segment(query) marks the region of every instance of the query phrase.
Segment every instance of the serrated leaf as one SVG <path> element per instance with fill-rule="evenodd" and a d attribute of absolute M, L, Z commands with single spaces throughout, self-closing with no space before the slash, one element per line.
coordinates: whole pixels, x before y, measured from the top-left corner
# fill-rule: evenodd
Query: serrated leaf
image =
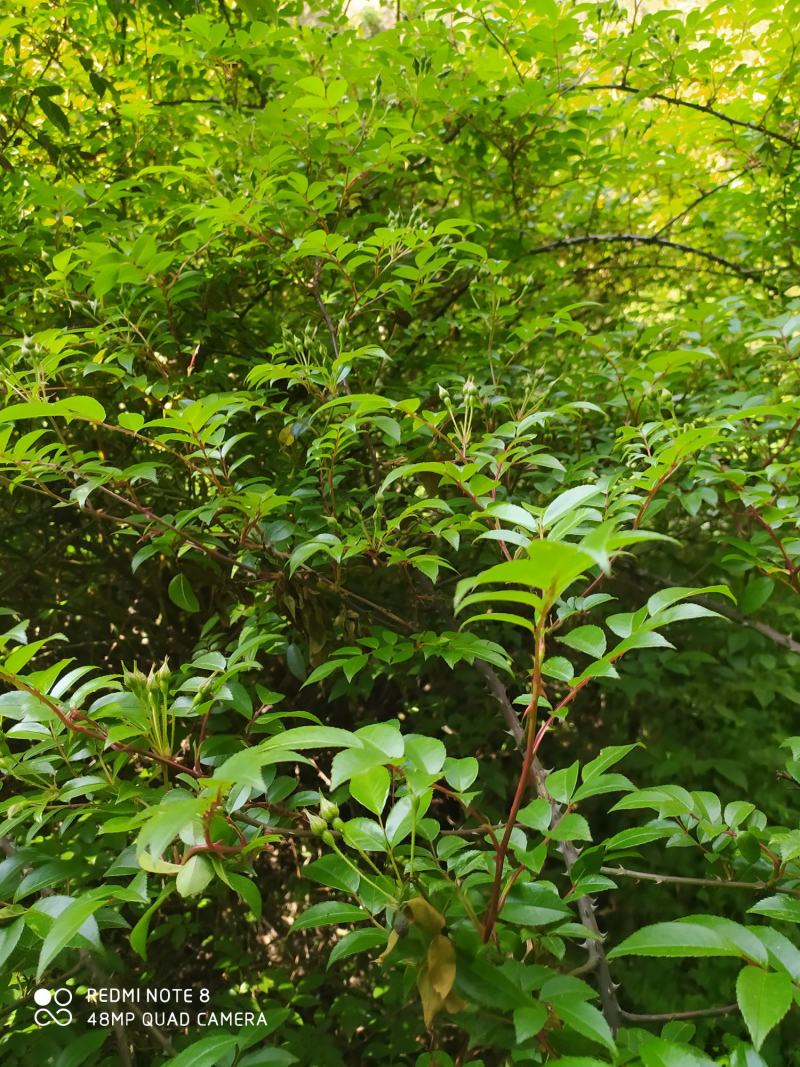
<path fill-rule="evenodd" d="M 349 789 L 351 796 L 370 811 L 379 816 L 382 812 L 389 792 L 391 781 L 391 776 L 388 770 L 383 766 L 379 765 L 367 771 L 352 776 L 349 783 Z"/>
<path fill-rule="evenodd" d="M 574 812 L 571 812 L 563 816 L 548 833 L 549 837 L 557 841 L 590 841 L 592 837 L 588 822 L 584 817 Z"/>
<path fill-rule="evenodd" d="M 529 1006 L 515 1008 L 513 1014 L 516 1040 L 519 1045 L 539 1033 L 547 1021 L 547 1010 L 541 1003 L 533 1002 Z"/>
<path fill-rule="evenodd" d="M 650 925 L 636 932 L 608 953 L 608 959 L 629 955 L 681 958 L 690 957 L 743 957 L 752 952 L 752 958 L 767 962 L 763 948 L 751 934 L 742 948 L 742 935 L 747 935 L 745 928 L 721 919 L 709 924 L 710 916 L 692 916 L 685 919 Z"/>
<path fill-rule="evenodd" d="M 606 637 L 602 629 L 595 625 L 586 625 L 575 628 L 558 638 L 559 642 L 565 644 L 569 647 L 587 654 L 595 658 L 603 657 L 607 646 Z"/>
<path fill-rule="evenodd" d="M 690 597 L 695 597 L 712 593 L 717 593 L 727 597 L 735 602 L 735 598 L 726 585 L 713 585 L 702 587 L 676 587 L 663 589 L 652 595 L 647 602 L 647 609 L 651 617 L 655 616 L 661 611 L 680 601 Z"/>
<path fill-rule="evenodd" d="M 472 785 L 478 776 L 479 766 L 477 759 L 473 757 L 466 757 L 458 759 L 448 757 L 445 762 L 444 769 L 445 780 L 455 790 L 459 792 L 466 790 Z"/>
<path fill-rule="evenodd" d="M 642 1059 L 643 1067 L 716 1067 L 716 1062 L 710 1059 L 698 1051 L 686 1045 L 677 1043 L 660 1038 L 649 1038 L 639 1047 L 639 1054 Z"/>
<path fill-rule="evenodd" d="M 608 1049 L 613 1055 L 616 1051 L 615 1043 L 608 1024 L 600 1011 L 592 1005 L 584 1001 L 571 998 L 560 997 L 551 998 L 550 1002 L 556 1013 L 567 1027 L 594 1041 Z"/>
<path fill-rule="evenodd" d="M 737 1001 L 754 1046 L 759 1051 L 768 1034 L 781 1020 L 787 1012 L 793 1000 L 793 985 L 791 979 L 783 973 L 772 973 L 755 966 L 747 966 L 741 970 L 737 979 L 736 988 Z"/>
<path fill-rule="evenodd" d="M 800 901 L 785 894 L 775 894 L 759 901 L 748 909 L 748 913 L 760 915 L 781 921 L 800 923 Z"/>

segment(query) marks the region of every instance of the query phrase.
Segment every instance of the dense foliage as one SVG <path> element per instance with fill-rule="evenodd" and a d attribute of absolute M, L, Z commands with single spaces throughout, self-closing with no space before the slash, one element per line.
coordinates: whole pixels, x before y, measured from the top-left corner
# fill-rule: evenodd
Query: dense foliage
<path fill-rule="evenodd" d="M 760 0 L 684 4 L 399 2 L 396 10 L 304 7 L 294 0 L 43 0 L 3 12 L 0 84 L 2 605 L 0 861 L 0 1056 L 4 1065 L 208 1067 L 519 1064 L 769 1067 L 800 1065 L 800 740 L 795 629 L 800 625 L 800 299 L 796 255 L 800 141 L 796 7 Z M 172 990 L 155 1008 L 120 991 Z"/>

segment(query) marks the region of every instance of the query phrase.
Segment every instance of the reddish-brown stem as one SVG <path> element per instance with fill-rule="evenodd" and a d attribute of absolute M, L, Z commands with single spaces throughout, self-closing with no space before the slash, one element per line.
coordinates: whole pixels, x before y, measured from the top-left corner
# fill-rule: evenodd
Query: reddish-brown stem
<path fill-rule="evenodd" d="M 195 752 L 194 769 L 194 773 L 199 777 L 202 772 L 201 762 L 200 762 L 202 746 L 206 738 L 209 720 L 211 713 L 210 707 L 203 717 L 201 724 L 200 733 Z"/>
<path fill-rule="evenodd" d="M 678 468 L 678 464 L 673 464 L 655 483 L 648 493 L 639 509 L 633 523 L 633 529 L 637 529 L 650 505 L 658 492 L 662 487 L 672 476 Z"/>
<path fill-rule="evenodd" d="M 182 862 L 185 864 L 193 855 L 202 854 L 211 854 L 221 856 L 238 854 L 242 852 L 242 846 L 238 845 L 226 845 L 221 842 L 210 842 L 206 844 L 197 845 L 190 848 L 185 854 Z"/>
<path fill-rule="evenodd" d="M 55 714 L 64 726 L 71 731 L 90 737 L 105 743 L 108 739 L 107 731 L 102 728 L 92 728 L 82 725 L 79 719 L 84 717 L 79 711 L 73 710 L 68 714 L 63 712 L 54 701 L 45 694 L 28 684 L 22 679 L 0 670 L 0 680 L 14 688 L 28 693 Z M 194 776 L 199 777 L 192 769 L 171 758 L 149 750 L 141 750 L 121 742 L 113 742 L 108 746 L 115 751 L 126 752 Z"/>
<path fill-rule="evenodd" d="M 523 866 L 518 866 L 513 872 L 507 883 L 503 889 L 498 905 L 498 916 L 501 911 L 508 895 L 515 882 L 525 869 Z"/>
<path fill-rule="evenodd" d="M 483 937 L 484 943 L 488 943 L 492 935 L 499 912 L 504 865 L 516 819 L 530 779 L 533 762 L 543 734 L 536 726 L 538 703 L 542 688 L 542 674 L 541 670 L 545 652 L 545 612 L 543 611 L 535 632 L 534 658 L 531 699 L 526 712 L 528 726 L 523 762 L 502 839 L 496 852 L 494 880 L 484 926 Z"/>
<path fill-rule="evenodd" d="M 769 454 L 762 467 L 767 467 L 779 457 L 790 445 L 794 436 L 800 427 L 800 418 L 792 426 L 787 435 L 783 443 L 773 452 Z"/>
<path fill-rule="evenodd" d="M 765 519 L 760 514 L 757 509 L 752 506 L 748 508 L 748 512 L 755 520 L 766 532 L 778 549 L 783 559 L 789 575 L 790 582 L 794 585 L 796 584 L 797 570 L 786 550 L 782 541 L 775 531 Z"/>

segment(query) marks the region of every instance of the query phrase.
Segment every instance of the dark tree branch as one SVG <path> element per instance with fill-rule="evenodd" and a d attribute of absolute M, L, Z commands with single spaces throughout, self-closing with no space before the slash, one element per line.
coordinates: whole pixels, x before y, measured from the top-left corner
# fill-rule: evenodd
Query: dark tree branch
<path fill-rule="evenodd" d="M 760 123 L 737 119 L 706 104 L 703 104 L 658 92 L 650 92 L 646 89 L 637 88 L 626 83 L 613 83 L 609 84 L 579 84 L 565 87 L 564 91 L 617 91 L 639 96 L 645 99 L 653 99 L 675 106 L 686 108 L 713 117 L 730 125 L 756 132 L 776 140 L 792 148 L 800 148 L 800 142 L 778 131 L 767 127 Z"/>
<path fill-rule="evenodd" d="M 565 248 L 589 244 L 637 244 L 669 248 L 695 256 L 724 267 L 731 272 L 749 281 L 758 282 L 768 291 L 775 295 L 782 295 L 782 290 L 763 279 L 764 271 L 744 267 L 739 263 L 705 250 L 657 235 L 626 233 L 612 234 L 589 234 L 566 237 L 555 240 L 528 250 L 524 255 L 535 256 Z"/>
<path fill-rule="evenodd" d="M 729 178 L 706 190 L 700 194 L 682 210 L 672 217 L 657 230 L 655 236 L 660 236 L 711 196 L 727 188 L 737 180 L 747 174 L 754 169 L 752 164 L 748 164 L 743 170 L 738 171 Z"/>

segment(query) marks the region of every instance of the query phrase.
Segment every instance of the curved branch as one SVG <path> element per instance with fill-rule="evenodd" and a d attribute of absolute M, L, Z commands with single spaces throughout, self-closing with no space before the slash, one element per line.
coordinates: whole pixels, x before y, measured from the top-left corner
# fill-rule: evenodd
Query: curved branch
<path fill-rule="evenodd" d="M 610 244 L 615 243 L 648 245 L 669 248 L 692 255 L 722 266 L 746 280 L 758 282 L 767 290 L 775 295 L 782 295 L 782 290 L 763 279 L 764 271 L 747 268 L 736 262 L 712 252 L 656 235 L 626 233 L 612 234 L 589 234 L 566 237 L 555 240 L 528 250 L 524 255 L 533 256 L 540 255 L 563 248 L 588 244 Z"/>
<path fill-rule="evenodd" d="M 778 131 L 767 127 L 760 123 L 737 119 L 706 104 L 702 104 L 692 101 L 658 92 L 652 92 L 622 83 L 612 83 L 610 84 L 578 84 L 566 87 L 564 91 L 617 91 L 661 101 L 668 104 L 693 110 L 713 117 L 730 125 L 759 133 L 781 142 L 791 148 L 800 148 L 800 142 Z"/>

